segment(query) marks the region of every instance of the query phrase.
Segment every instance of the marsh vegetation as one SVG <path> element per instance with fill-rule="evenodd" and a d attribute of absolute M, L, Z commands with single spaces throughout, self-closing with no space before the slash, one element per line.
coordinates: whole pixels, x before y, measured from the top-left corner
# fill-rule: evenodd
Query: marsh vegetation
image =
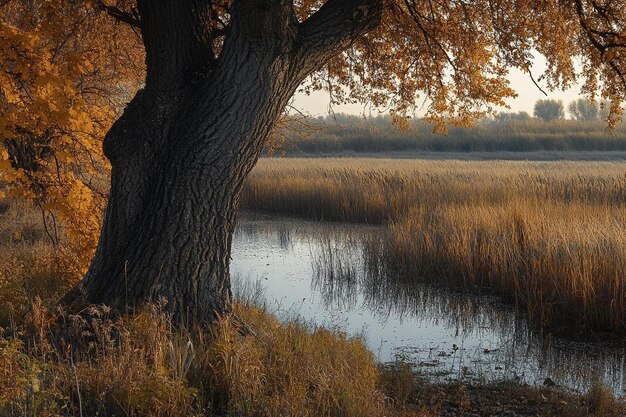
<path fill-rule="evenodd" d="M 541 332 L 515 311 L 515 307 L 496 296 L 488 296 L 474 290 L 447 288 L 420 280 L 409 280 L 381 263 L 380 240 L 386 238 L 380 227 L 349 224 L 325 223 L 250 213 L 244 213 L 234 238 L 232 271 L 237 281 L 235 288 L 243 287 L 246 293 L 252 293 L 274 314 L 283 321 L 296 317 L 332 328 L 338 327 L 352 335 L 359 335 L 381 363 L 400 361 L 411 365 L 420 376 L 431 382 L 458 382 L 480 384 L 509 381 L 536 386 L 548 379 L 557 385 L 584 392 L 596 381 L 602 381 L 618 396 L 623 394 L 626 387 L 623 344 L 616 341 L 577 341 Z"/>
<path fill-rule="evenodd" d="M 603 120 L 566 120 L 562 119 L 547 121 L 527 117 L 520 119 L 518 115 L 508 113 L 497 119 L 485 119 L 470 128 L 465 128 L 450 126 L 446 136 L 433 132 L 433 125 L 420 119 L 411 119 L 408 123 L 407 129 L 402 130 L 393 125 L 391 118 L 383 116 L 367 118 L 352 115 L 338 114 L 312 120 L 304 124 L 299 120 L 284 124 L 281 135 L 284 139 L 282 147 L 288 154 L 297 155 L 352 153 L 363 154 L 398 152 L 492 152 L 585 151 L 626 151 L 626 124 L 622 123 L 609 132 Z"/>
<path fill-rule="evenodd" d="M 538 327 L 549 329 L 567 327 L 578 333 L 607 332 L 623 333 L 626 328 L 626 165 L 622 162 L 579 162 L 441 161 L 366 159 L 263 159 L 246 184 L 243 208 L 321 220 L 376 224 L 385 226 L 385 238 L 376 245 L 381 266 L 397 272 L 404 280 L 419 280 L 467 290 L 477 290 L 500 295 L 509 300 Z"/>

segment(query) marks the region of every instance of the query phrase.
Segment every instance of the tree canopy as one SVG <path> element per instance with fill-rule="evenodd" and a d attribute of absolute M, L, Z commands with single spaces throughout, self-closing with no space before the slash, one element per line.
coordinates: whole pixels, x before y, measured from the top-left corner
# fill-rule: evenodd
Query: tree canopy
<path fill-rule="evenodd" d="M 583 83 L 583 93 L 592 98 L 600 96 L 610 101 L 613 119 L 620 115 L 619 104 L 625 99 L 626 33 L 626 9 L 621 1 L 601 0 L 474 0 L 421 1 L 415 0 L 300 0 L 287 2 L 264 0 L 257 2 L 262 7 L 274 8 L 278 4 L 287 4 L 300 24 L 301 33 L 321 29 L 322 24 L 335 25 L 336 35 L 349 38 L 330 61 L 321 63 L 307 84 L 306 90 L 328 88 L 334 102 L 359 101 L 384 109 L 391 109 L 397 116 L 404 116 L 418 105 L 425 105 L 429 119 L 444 122 L 471 123 L 495 105 L 504 105 L 506 99 L 516 95 L 506 76 L 511 68 L 521 69 L 550 89 L 571 87 L 575 82 Z M 84 24 L 94 10 L 140 30 L 140 7 L 131 0 L 87 1 L 78 6 L 67 0 L 39 0 L 35 1 L 3 0 L 13 9 L 17 8 L 37 16 L 37 21 L 48 21 L 51 28 L 61 13 L 66 24 L 72 18 L 82 20 L 83 25 L 72 29 L 83 34 L 81 42 L 99 36 L 109 52 L 129 46 L 120 44 L 128 39 L 128 31 L 118 26 L 103 30 L 102 26 Z M 189 63 L 189 70 L 197 76 L 217 62 L 230 25 L 233 8 L 240 2 L 227 0 L 199 0 L 190 19 L 203 19 L 203 45 L 189 45 L 189 56 L 197 46 L 205 60 Z M 350 20 L 373 20 L 375 28 L 360 37 L 342 33 Z M 534 59 L 539 53 L 547 59 L 547 68 L 543 74 L 531 74 Z M 57 37 L 61 34 L 22 25 L 22 30 L 37 31 L 39 38 Z M 369 10 L 373 6 L 380 6 L 375 16 L 358 16 L 360 10 Z M 5 24 L 11 14 L 5 5 L 2 12 Z M 159 54 L 148 51 L 148 64 Z M 81 14 L 67 12 L 81 7 L 86 10 Z M 74 51 L 80 56 L 83 48 Z M 117 53 L 108 58 L 115 61 Z M 71 27 L 62 23 L 66 31 Z"/>
<path fill-rule="evenodd" d="M 410 113 L 417 104 L 425 103 L 428 118 L 439 123 L 452 122 L 463 125 L 472 123 L 496 105 L 503 105 L 506 99 L 516 95 L 506 76 L 511 68 L 518 68 L 551 89 L 568 88 L 578 82 L 583 84 L 582 93 L 593 100 L 599 96 L 610 101 L 611 124 L 621 116 L 620 103 L 624 101 L 626 84 L 624 73 L 626 66 L 626 8 L 621 1 L 597 0 L 542 1 L 528 0 L 425 1 L 403 0 L 386 2 L 381 23 L 373 32 L 356 40 L 344 53 L 334 57 L 326 68 L 314 76 L 314 87 L 328 86 L 335 100 L 361 101 L 392 110 L 398 117 Z M 533 59 L 540 54 L 547 59 L 547 68 L 543 74 L 532 74 Z M 303 2 L 301 16 L 306 17 L 320 6 L 320 2 Z M 326 8 L 334 3 L 328 0 Z"/>

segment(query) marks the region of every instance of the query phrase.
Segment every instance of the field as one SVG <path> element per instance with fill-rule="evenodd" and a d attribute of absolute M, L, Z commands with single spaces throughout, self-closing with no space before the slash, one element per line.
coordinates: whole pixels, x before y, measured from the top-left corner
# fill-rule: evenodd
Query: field
<path fill-rule="evenodd" d="M 246 209 L 311 218 L 319 220 L 367 223 L 385 225 L 387 232 L 378 244 L 380 261 L 405 280 L 418 279 L 450 286 L 499 294 L 512 301 L 538 326 L 544 328 L 575 328 L 577 332 L 589 333 L 598 331 L 622 333 L 626 331 L 626 176 L 626 164 L 622 162 L 542 162 L 357 159 L 314 159 L 285 158 L 261 160 L 247 183 L 242 207 Z"/>
<path fill-rule="evenodd" d="M 0 416 L 76 416 L 100 414 L 110 416 L 181 416 L 204 415 L 235 416 L 399 416 L 487 415 L 618 416 L 623 412 L 623 403 L 615 401 L 609 389 L 596 384 L 586 395 L 577 395 L 558 389 L 527 387 L 509 383 L 479 386 L 462 384 L 434 385 L 418 380 L 406 363 L 377 364 L 361 339 L 298 321 L 279 322 L 260 305 L 241 298 L 236 307 L 238 319 L 225 318 L 210 328 L 175 329 L 156 304 L 134 315 L 120 317 L 102 307 L 90 307 L 77 316 L 56 308 L 56 301 L 77 279 L 64 273 L 39 221 L 39 213 L 25 201 L 0 201 Z M 245 189 L 243 208 L 327 220 L 378 224 L 385 228 L 379 242 L 372 242 L 382 265 L 400 273 L 401 279 L 421 279 L 493 291 L 513 299 L 541 325 L 570 324 L 577 321 L 591 329 L 624 330 L 624 273 L 626 266 L 626 189 L 625 164 L 618 162 L 479 162 L 366 159 L 263 159 L 253 173 Z"/>

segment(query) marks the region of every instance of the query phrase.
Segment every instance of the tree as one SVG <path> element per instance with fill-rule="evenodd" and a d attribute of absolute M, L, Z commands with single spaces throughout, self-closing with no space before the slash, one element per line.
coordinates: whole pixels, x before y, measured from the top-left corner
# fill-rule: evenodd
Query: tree
<path fill-rule="evenodd" d="M 598 104 L 592 101 L 586 100 L 581 98 L 571 102 L 568 107 L 569 112 L 572 117 L 577 120 L 581 120 L 585 121 L 596 120 L 598 117 L 599 109 Z"/>
<path fill-rule="evenodd" d="M 563 1 L 523 0 L 514 2 L 497 0 L 458 1 L 368 0 L 140 0 L 135 4 L 101 4 L 100 10 L 140 30 L 146 54 L 146 82 L 105 136 L 103 149 L 111 164 L 111 188 L 98 248 L 85 278 L 66 300 L 82 297 L 88 302 L 105 303 L 121 311 L 158 297 L 168 301 L 167 307 L 178 321 L 196 322 L 210 320 L 230 309 L 229 259 L 231 243 L 242 186 L 293 93 L 306 81 L 304 90 L 327 88 L 334 102 L 359 101 L 381 108 L 390 108 L 396 122 L 403 124 L 418 102 L 428 102 L 427 119 L 443 129 L 448 122 L 468 126 L 514 95 L 505 76 L 511 66 L 529 71 L 534 50 L 545 55 L 549 66 L 544 77 L 553 88 L 569 86 L 578 75 L 586 79 L 585 92 L 590 95 L 598 90 L 611 101 L 611 121 L 617 120 L 626 91 L 624 37 L 625 10 L 617 2 L 580 0 Z M 576 74 L 573 59 L 576 55 L 584 61 L 584 74 Z"/>
<path fill-rule="evenodd" d="M 564 107 L 562 101 L 558 100 L 550 99 L 546 99 L 542 100 L 538 100 L 535 104 L 533 113 L 535 117 L 544 121 L 552 121 L 564 118 Z"/>
<path fill-rule="evenodd" d="M 609 116 L 610 103 L 606 101 L 599 102 L 581 98 L 571 102 L 568 108 L 570 114 L 574 119 L 588 121 L 601 119 L 602 120 L 606 120 Z"/>

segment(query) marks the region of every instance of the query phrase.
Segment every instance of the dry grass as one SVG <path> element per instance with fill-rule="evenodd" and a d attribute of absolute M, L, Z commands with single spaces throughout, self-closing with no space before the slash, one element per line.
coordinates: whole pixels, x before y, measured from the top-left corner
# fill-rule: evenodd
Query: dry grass
<path fill-rule="evenodd" d="M 119 317 L 103 307 L 92 307 L 77 315 L 69 315 L 54 307 L 55 300 L 68 285 L 67 278 L 55 268 L 52 251 L 34 221 L 34 213 L 26 206 L 15 203 L 0 215 L 0 255 L 3 261 L 0 270 L 0 316 L 7 318 L 0 327 L 0 417 L 123 416 L 175 417 L 202 416 L 299 417 L 303 416 L 354 417 L 364 416 L 415 417 L 458 415 L 458 405 L 485 413 L 495 407 L 501 410 L 518 409 L 519 404 L 507 404 L 507 399 L 528 396 L 533 402 L 532 415 L 551 416 L 622 415 L 623 406 L 605 388 L 597 387 L 584 397 L 553 390 L 512 387 L 505 393 L 500 387 L 478 392 L 470 387 L 445 388 L 416 383 L 409 364 L 377 365 L 360 338 L 351 338 L 341 331 L 316 328 L 300 322 L 281 323 L 261 309 L 243 302 L 236 306 L 237 313 L 256 334 L 244 334 L 239 329 L 239 322 L 226 317 L 209 328 L 174 329 L 159 305 L 149 306 L 138 314 Z M 459 403 L 456 391 L 476 392 Z M 32 238 L 25 239 L 23 231 L 26 226 L 33 231 Z"/>
<path fill-rule="evenodd" d="M 92 307 L 78 315 L 69 315 L 55 308 L 56 301 L 70 286 L 69 278 L 59 270 L 54 249 L 48 242 L 32 207 L 17 201 L 3 202 L 0 214 L 0 416 L 206 416 L 371 416 L 392 415 L 379 384 L 379 371 L 373 355 L 359 338 L 352 338 L 339 331 L 314 328 L 299 322 L 280 323 L 262 310 L 245 303 L 236 306 L 237 315 L 257 333 L 253 336 L 241 334 L 239 322 L 226 317 L 209 328 L 175 329 L 159 306 L 150 306 L 137 315 L 120 317 L 103 307 Z"/>
<path fill-rule="evenodd" d="M 517 162 L 495 161 L 481 162 L 360 159 L 275 159 L 261 161 L 247 183 L 243 204 L 243 208 L 329 220 L 387 224 L 390 232 L 383 243 L 382 260 L 406 280 L 421 279 L 455 286 L 480 287 L 513 299 L 540 326 L 575 326 L 588 330 L 626 331 L 626 162 Z"/>
<path fill-rule="evenodd" d="M 300 322 L 280 323 L 259 308 L 240 304 L 236 308 L 239 317 L 256 330 L 256 335 L 242 334 L 238 322 L 226 317 L 207 329 L 175 330 L 158 305 L 149 306 L 134 316 L 114 317 L 108 309 L 92 307 L 78 317 L 48 310 L 37 301 L 29 311 L 27 319 L 8 336 L 0 337 L 0 415 L 8 417 L 29 416 L 55 417 L 68 416 L 141 416 L 186 417 L 190 416 L 311 417 L 410 417 L 474 415 L 590 416 L 617 417 L 624 413 L 624 403 L 615 400 L 608 388 L 597 385 L 583 397 L 555 389 L 533 388 L 511 384 L 478 387 L 466 385 L 429 385 L 416 379 L 407 363 L 376 366 L 372 355 L 358 338 L 349 338 L 342 332 L 310 327 Z"/>
<path fill-rule="evenodd" d="M 238 306 L 238 314 L 259 332 L 254 337 L 242 335 L 236 323 L 226 318 L 207 330 L 175 331 L 156 305 L 135 316 L 113 319 L 105 309 L 90 309 L 88 318 L 47 313 L 40 305 L 35 305 L 25 326 L 19 328 L 19 338 L 0 339 L 0 416 L 63 416 L 67 415 L 144 416 L 190 416 L 199 415 L 250 416 L 382 416 L 386 414 L 385 396 L 378 388 L 378 370 L 371 354 L 358 339 L 352 339 L 339 332 L 307 328 L 304 324 L 291 323 L 283 325 L 260 310 L 247 306 Z"/>
<path fill-rule="evenodd" d="M 40 297 L 47 304 L 51 303 L 67 290 L 71 284 L 69 276 L 61 271 L 54 248 L 45 237 L 45 232 L 42 227 L 39 215 L 30 205 L 24 202 L 16 201 L 9 203 L 5 201 L 0 201 L 0 327 L 8 327 L 13 323 L 22 321 L 30 304 L 36 297 Z"/>

